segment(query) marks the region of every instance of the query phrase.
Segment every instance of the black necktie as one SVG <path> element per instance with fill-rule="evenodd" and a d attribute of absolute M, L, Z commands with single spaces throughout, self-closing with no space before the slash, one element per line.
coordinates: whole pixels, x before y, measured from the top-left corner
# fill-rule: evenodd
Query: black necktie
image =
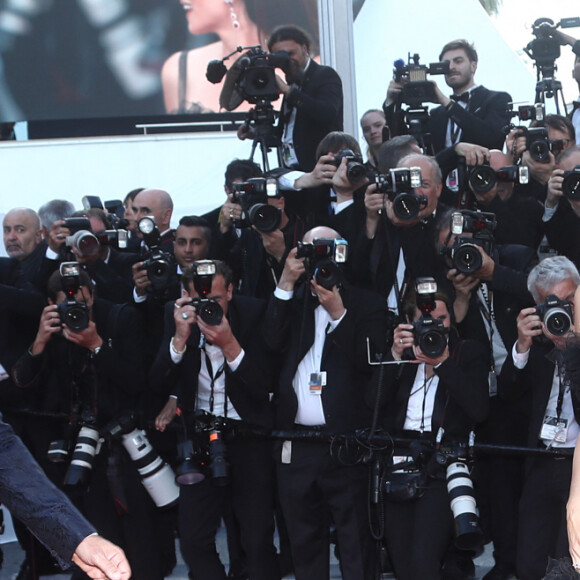
<path fill-rule="evenodd" d="M 459 95 L 454 94 L 450 96 L 450 99 L 456 102 L 462 102 L 469 103 L 470 93 L 471 92 L 467 91 Z"/>

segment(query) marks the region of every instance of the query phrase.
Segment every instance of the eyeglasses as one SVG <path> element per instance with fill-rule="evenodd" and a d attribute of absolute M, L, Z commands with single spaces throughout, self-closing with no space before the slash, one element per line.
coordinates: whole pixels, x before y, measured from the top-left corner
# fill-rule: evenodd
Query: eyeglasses
<path fill-rule="evenodd" d="M 557 155 L 569 146 L 572 141 L 571 139 L 558 139 L 554 140 L 549 140 L 550 150 L 554 155 Z"/>

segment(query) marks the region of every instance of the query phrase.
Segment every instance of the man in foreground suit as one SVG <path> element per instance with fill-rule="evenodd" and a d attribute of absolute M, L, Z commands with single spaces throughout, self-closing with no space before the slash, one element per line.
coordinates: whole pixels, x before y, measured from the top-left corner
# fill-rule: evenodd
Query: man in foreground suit
<path fill-rule="evenodd" d="M 351 433 L 372 423 L 364 401 L 364 384 L 373 369 L 367 362 L 367 338 L 375 350 L 383 350 L 386 331 L 386 314 L 383 301 L 379 296 L 347 286 L 346 282 L 331 283 L 306 268 L 304 258 L 296 257 L 297 248 L 288 255 L 283 273 L 268 306 L 265 328 L 266 342 L 273 351 L 284 355 L 279 388 L 275 398 L 277 427 L 286 430 L 319 431 L 323 433 Z M 328 441 L 299 440 L 280 443 L 275 446 L 280 501 L 287 526 L 297 580 L 323 580 L 329 577 L 329 532 L 331 520 L 335 525 L 343 579 L 348 580 L 373 579 L 376 572 L 376 551 L 370 532 L 367 508 L 368 490 L 368 470 L 363 464 L 344 464 L 333 454 Z M 305 234 L 303 242 L 333 244 L 340 236 L 328 227 L 316 227 Z M 326 272 L 334 268 L 327 266 Z"/>
<path fill-rule="evenodd" d="M 66 496 L 50 482 L 9 426 L 0 419 L 0 501 L 5 504 L 12 514 L 26 524 L 42 543 L 48 547 L 63 567 L 67 567 L 71 560 L 83 570 L 91 579 L 125 580 L 131 577 L 131 573 L 129 565 L 122 550 L 105 539 L 97 535 L 94 528 L 72 505 Z"/>

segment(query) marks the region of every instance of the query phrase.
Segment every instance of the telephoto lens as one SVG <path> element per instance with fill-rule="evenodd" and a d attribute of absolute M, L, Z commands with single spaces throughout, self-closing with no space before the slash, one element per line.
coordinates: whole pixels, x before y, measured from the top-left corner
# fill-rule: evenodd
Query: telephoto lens
<path fill-rule="evenodd" d="M 89 425 L 85 425 L 80 428 L 70 464 L 64 479 L 64 486 L 71 488 L 83 489 L 88 485 L 95 455 L 97 454 L 98 446 L 100 437 L 97 429 Z"/>
<path fill-rule="evenodd" d="M 218 486 L 226 486 L 229 482 L 229 465 L 226 458 L 226 447 L 222 437 L 222 432 L 214 428 L 209 435 L 209 445 L 210 463 L 209 465 L 213 483 Z"/>

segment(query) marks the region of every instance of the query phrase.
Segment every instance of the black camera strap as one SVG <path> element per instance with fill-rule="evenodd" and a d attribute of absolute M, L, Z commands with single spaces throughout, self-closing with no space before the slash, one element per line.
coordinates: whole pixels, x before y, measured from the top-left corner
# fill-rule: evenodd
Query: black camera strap
<path fill-rule="evenodd" d="M 493 291 L 490 289 L 488 294 L 485 283 L 481 283 L 479 287 L 485 301 L 483 303 L 478 295 L 477 297 L 480 310 L 489 328 L 490 352 L 490 370 L 495 373 L 495 362 L 493 352 L 493 341 L 495 329 L 497 325 L 495 315 L 493 308 Z"/>
<path fill-rule="evenodd" d="M 213 415 L 214 405 L 214 395 L 215 383 L 222 374 L 224 373 L 226 364 L 225 357 L 222 363 L 217 370 L 216 374 L 214 376 L 213 368 L 209 356 L 203 347 L 207 370 L 210 380 L 210 387 L 209 412 Z M 227 418 L 227 392 L 224 385 L 224 418 Z"/>

